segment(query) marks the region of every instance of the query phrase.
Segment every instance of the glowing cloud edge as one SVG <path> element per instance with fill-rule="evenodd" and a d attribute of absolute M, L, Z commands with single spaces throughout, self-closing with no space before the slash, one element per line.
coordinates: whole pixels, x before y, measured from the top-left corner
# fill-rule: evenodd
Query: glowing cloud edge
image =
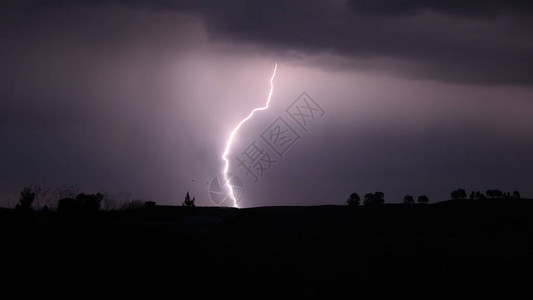
<path fill-rule="evenodd" d="M 276 62 L 273 73 L 270 80 L 270 89 L 267 100 L 265 106 L 253 109 L 245 119 L 241 120 L 235 128 L 231 133 L 227 142 L 222 158 L 225 162 L 225 166 L 223 172 L 225 181 L 229 189 L 229 195 L 233 201 L 234 207 L 238 207 L 236 198 L 233 192 L 233 188 L 230 183 L 228 177 L 227 179 L 227 175 L 229 168 L 229 160 L 226 156 L 229 154 L 232 142 L 235 135 L 242 125 L 253 116 L 255 112 L 265 110 L 269 108 L 274 86 L 273 81 L 275 77 L 277 69 L 277 62 Z"/>

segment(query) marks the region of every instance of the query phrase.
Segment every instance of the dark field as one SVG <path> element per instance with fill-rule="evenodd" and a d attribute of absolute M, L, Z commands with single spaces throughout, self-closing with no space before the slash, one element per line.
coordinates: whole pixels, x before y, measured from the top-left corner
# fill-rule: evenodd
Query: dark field
<path fill-rule="evenodd" d="M 162 207 L 129 211 L 103 212 L 92 214 L 60 214 L 53 212 L 21 212 L 0 209 L 0 237 L 4 293 L 41 297 L 50 296 L 104 298 L 231 298 L 261 299 L 328 298 L 348 298 L 390 296 L 435 298 L 446 297 L 528 296 L 531 292 L 533 259 L 533 225 L 531 200 L 497 200 L 477 201 L 459 200 L 427 205 L 408 206 L 391 204 L 374 207 L 322 206 L 314 207 L 264 207 L 251 209 Z"/>

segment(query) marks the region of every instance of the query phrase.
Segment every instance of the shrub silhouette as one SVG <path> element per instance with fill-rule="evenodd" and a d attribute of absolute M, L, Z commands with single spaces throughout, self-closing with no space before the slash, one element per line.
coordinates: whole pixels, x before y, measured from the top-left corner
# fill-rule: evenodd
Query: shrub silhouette
<path fill-rule="evenodd" d="M 469 198 L 472 200 L 485 200 L 486 198 L 486 196 L 482 193 L 479 191 L 475 191 L 477 192 L 472 191 Z"/>
<path fill-rule="evenodd" d="M 419 204 L 427 204 L 429 202 L 429 198 L 425 195 L 420 195 L 417 200 Z"/>
<path fill-rule="evenodd" d="M 466 191 L 463 189 L 460 188 L 456 190 L 451 192 L 451 195 L 452 199 L 456 200 L 459 199 L 466 199 L 467 195 Z"/>
<path fill-rule="evenodd" d="M 195 198 L 194 196 L 192 200 L 191 199 L 189 193 L 189 191 L 188 191 L 185 197 L 185 199 L 182 205 L 182 206 L 189 207 L 195 207 L 195 202 L 194 204 Z"/>
<path fill-rule="evenodd" d="M 409 195 L 405 195 L 403 198 L 403 204 L 410 205 L 414 204 L 414 200 L 413 196 Z"/>
<path fill-rule="evenodd" d="M 512 196 L 512 197 L 516 199 L 520 199 L 521 197 L 520 193 L 517 191 L 513 191 Z"/>
<path fill-rule="evenodd" d="M 490 198 L 492 199 L 497 198 L 502 198 L 504 195 L 505 194 L 501 191 L 497 189 L 490 190 L 490 189 L 486 191 L 486 195 Z"/>
<path fill-rule="evenodd" d="M 95 194 L 86 194 L 82 193 L 82 194 L 77 195 L 75 199 L 71 198 L 64 198 L 59 200 L 58 207 L 58 212 L 74 213 L 77 212 L 97 212 L 100 208 L 100 204 L 103 198 L 103 195 L 99 193 Z"/>
<path fill-rule="evenodd" d="M 349 197 L 347 201 L 346 202 L 348 206 L 359 206 L 360 204 L 360 198 L 358 194 L 356 193 L 352 193 Z"/>

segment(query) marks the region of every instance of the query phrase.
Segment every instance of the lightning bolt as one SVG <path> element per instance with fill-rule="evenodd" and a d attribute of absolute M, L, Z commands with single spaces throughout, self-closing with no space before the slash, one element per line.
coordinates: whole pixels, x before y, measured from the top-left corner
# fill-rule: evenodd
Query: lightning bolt
<path fill-rule="evenodd" d="M 229 169 L 229 161 L 227 155 L 229 154 L 232 142 L 235 135 L 243 124 L 251 118 L 255 113 L 255 112 L 264 110 L 268 109 L 273 91 L 274 86 L 273 85 L 273 81 L 275 77 L 277 69 L 277 62 L 276 62 L 272 76 L 270 80 L 270 89 L 267 100 L 265 106 L 253 109 L 246 118 L 240 121 L 233 131 L 231 133 L 227 142 L 222 158 L 225 162 L 225 166 L 223 172 L 224 176 L 224 180 L 226 180 L 226 184 L 229 189 L 229 194 L 234 203 L 234 207 L 238 207 L 237 205 L 237 201 L 233 192 L 233 189 L 229 181 L 231 181 L 227 177 L 227 173 Z"/>

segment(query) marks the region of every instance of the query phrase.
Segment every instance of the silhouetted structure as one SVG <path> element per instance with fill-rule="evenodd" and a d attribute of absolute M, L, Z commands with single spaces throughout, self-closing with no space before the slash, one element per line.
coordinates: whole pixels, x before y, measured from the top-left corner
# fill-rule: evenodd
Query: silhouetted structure
<path fill-rule="evenodd" d="M 191 199 L 188 191 L 185 197 L 185 199 L 182 205 L 182 206 L 189 207 L 195 207 L 195 197 L 194 197 Z"/>
<path fill-rule="evenodd" d="M 356 193 L 352 193 L 349 197 L 347 201 L 346 200 L 347 205 L 352 206 L 359 206 L 360 204 L 360 198 L 358 194 Z"/>

